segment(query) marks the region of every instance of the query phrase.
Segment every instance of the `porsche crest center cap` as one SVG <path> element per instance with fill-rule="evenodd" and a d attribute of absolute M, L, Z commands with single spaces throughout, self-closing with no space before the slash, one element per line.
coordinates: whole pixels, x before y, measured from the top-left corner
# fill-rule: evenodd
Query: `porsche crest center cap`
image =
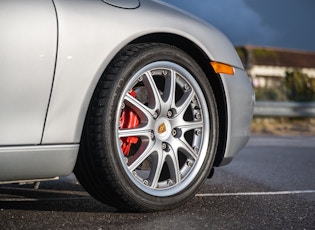
<path fill-rule="evenodd" d="M 158 133 L 161 134 L 165 132 L 166 132 L 166 126 L 164 122 L 160 125 L 159 125 L 158 129 Z"/>
<path fill-rule="evenodd" d="M 158 118 L 155 124 L 154 132 L 156 135 L 156 137 L 163 141 L 167 139 L 168 139 L 171 134 L 172 128 L 170 123 L 168 119 L 164 118 Z"/>

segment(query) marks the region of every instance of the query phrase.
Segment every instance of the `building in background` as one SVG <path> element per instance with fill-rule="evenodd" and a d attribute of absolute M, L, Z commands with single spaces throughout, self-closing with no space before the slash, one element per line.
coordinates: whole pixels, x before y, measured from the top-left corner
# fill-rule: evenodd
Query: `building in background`
<path fill-rule="evenodd" d="M 268 88 L 281 87 L 281 86 L 286 75 L 286 71 L 293 71 L 294 69 L 298 69 L 309 77 L 315 80 L 315 52 L 310 52 L 294 50 L 274 48 L 261 47 L 253 46 L 239 46 L 241 47 L 236 47 L 236 49 L 244 65 L 244 66 L 252 80 L 253 84 L 255 88 Z"/>

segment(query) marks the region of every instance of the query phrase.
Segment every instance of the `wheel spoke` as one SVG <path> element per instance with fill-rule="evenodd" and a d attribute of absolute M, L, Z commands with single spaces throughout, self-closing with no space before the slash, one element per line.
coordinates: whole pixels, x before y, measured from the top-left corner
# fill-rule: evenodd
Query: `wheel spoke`
<path fill-rule="evenodd" d="M 183 117 L 188 107 L 191 103 L 193 96 L 194 98 L 195 93 L 191 90 L 185 93 L 184 94 L 180 100 L 176 103 L 176 109 L 177 113 Z"/>
<path fill-rule="evenodd" d="M 153 108 L 151 109 L 154 111 L 160 111 L 161 103 L 162 99 L 160 95 L 160 93 L 150 71 L 149 71 L 145 73 L 144 83 L 148 92 L 149 96 L 149 106 Z"/>
<path fill-rule="evenodd" d="M 145 160 L 154 152 L 153 145 L 154 147 L 154 142 L 150 140 L 146 146 L 145 148 L 143 143 L 142 145 L 143 146 L 139 148 L 136 154 L 128 159 L 129 163 L 128 169 L 132 172 Z"/>
<path fill-rule="evenodd" d="M 174 184 L 176 184 L 180 182 L 180 172 L 178 156 L 177 151 L 170 150 L 170 154 L 169 152 L 167 159 L 167 163 L 169 170 L 170 174 L 170 178 L 172 179 Z"/>
<path fill-rule="evenodd" d="M 141 137 L 139 136 L 147 137 L 149 140 L 151 137 L 151 135 L 152 133 L 150 129 L 148 129 L 148 126 L 144 126 L 144 127 L 128 129 L 120 129 L 118 130 L 118 134 L 119 138 L 124 137 L 132 136 L 136 136 Z"/>
<path fill-rule="evenodd" d="M 188 131 L 196 129 L 202 129 L 203 127 L 203 121 L 181 121 L 180 123 L 178 122 L 176 123 L 180 124 L 176 127 L 180 129 L 181 129 L 182 132 L 185 133 Z"/>
<path fill-rule="evenodd" d="M 127 105 L 134 111 L 135 111 L 142 121 L 149 121 L 153 119 L 155 111 L 152 109 L 151 109 L 129 94 L 126 94 L 124 99 L 125 99 L 126 106 Z"/>
<path fill-rule="evenodd" d="M 154 167 L 151 170 L 150 176 L 151 180 L 151 185 L 150 187 L 154 189 L 158 187 L 158 182 L 162 171 L 163 165 L 165 161 L 165 157 L 162 150 L 158 150 L 157 153 L 157 155 L 155 157 Z"/>
<path fill-rule="evenodd" d="M 178 140 L 178 149 L 179 149 L 189 158 L 194 159 L 192 160 L 197 160 L 198 156 L 196 152 L 189 144 L 185 139 L 186 138 L 182 137 Z"/>
<path fill-rule="evenodd" d="M 175 107 L 175 101 L 176 83 L 176 72 L 172 70 L 171 71 L 171 75 L 167 77 L 166 76 L 165 87 L 163 97 L 164 102 L 167 108 L 170 108 Z"/>

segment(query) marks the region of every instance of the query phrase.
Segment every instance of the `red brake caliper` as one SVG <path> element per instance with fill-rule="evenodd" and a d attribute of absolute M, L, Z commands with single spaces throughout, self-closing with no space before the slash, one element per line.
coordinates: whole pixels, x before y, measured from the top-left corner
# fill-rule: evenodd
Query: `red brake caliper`
<path fill-rule="evenodd" d="M 125 107 L 122 111 L 122 113 L 120 119 L 120 129 L 125 129 L 125 128 L 129 129 L 134 128 L 139 125 L 140 121 L 140 120 L 137 114 L 131 109 L 127 107 Z M 120 138 L 122 142 L 122 150 L 125 156 L 128 156 L 130 151 L 131 145 L 137 143 L 139 138 L 134 136 L 129 136 L 131 137 L 124 137 Z M 128 93 L 131 95 L 131 96 L 136 97 L 136 92 L 133 90 Z"/>

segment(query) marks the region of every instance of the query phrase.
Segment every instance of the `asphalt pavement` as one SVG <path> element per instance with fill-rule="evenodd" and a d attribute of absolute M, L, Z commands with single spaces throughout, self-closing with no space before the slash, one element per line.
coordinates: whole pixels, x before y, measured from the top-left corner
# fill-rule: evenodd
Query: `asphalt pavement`
<path fill-rule="evenodd" d="M 33 185 L 0 185 L 0 229 L 138 229 L 315 229 L 315 137 L 297 137 L 253 136 L 248 144 L 235 158 L 229 165 L 216 169 L 213 178 L 208 179 L 196 196 L 186 204 L 174 210 L 154 213 L 122 213 L 91 198 L 80 186 L 73 174 L 57 181 L 42 182 L 39 189 L 33 189 Z"/>

